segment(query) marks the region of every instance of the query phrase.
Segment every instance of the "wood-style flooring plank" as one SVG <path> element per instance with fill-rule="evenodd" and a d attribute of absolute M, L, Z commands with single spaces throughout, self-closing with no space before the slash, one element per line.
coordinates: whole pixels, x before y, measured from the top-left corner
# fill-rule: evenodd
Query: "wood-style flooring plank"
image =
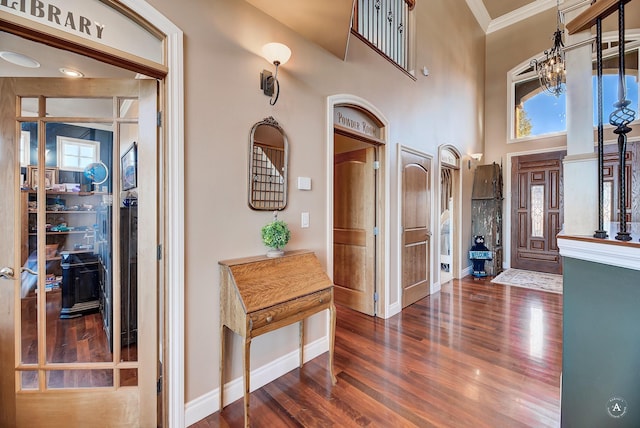
<path fill-rule="evenodd" d="M 440 292 L 419 301 L 388 320 L 366 316 L 343 307 L 338 307 L 334 363 L 338 380 L 336 385 L 331 384 L 326 353 L 251 393 L 251 419 L 253 427 L 365 427 L 558 427 L 560 418 L 560 377 L 562 354 L 562 295 L 489 283 L 490 279 L 467 278 L 446 283 Z M 242 399 L 191 426 L 192 428 L 241 427 L 244 421 Z"/>

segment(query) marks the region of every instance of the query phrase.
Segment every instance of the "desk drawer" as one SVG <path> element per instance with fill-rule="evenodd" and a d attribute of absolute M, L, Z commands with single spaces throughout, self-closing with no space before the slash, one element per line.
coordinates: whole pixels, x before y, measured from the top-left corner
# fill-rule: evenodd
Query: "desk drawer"
<path fill-rule="evenodd" d="M 308 295 L 304 296 L 258 311 L 249 314 L 251 335 L 255 336 L 279 327 L 290 324 L 329 307 L 332 302 L 332 289 L 327 289 Z"/>

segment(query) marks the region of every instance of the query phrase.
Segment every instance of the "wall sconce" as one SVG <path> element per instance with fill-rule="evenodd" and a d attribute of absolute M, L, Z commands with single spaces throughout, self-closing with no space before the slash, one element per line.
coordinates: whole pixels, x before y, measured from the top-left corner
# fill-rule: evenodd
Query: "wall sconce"
<path fill-rule="evenodd" d="M 270 101 L 270 105 L 275 105 L 279 96 L 279 83 L 277 79 L 278 67 L 285 64 L 289 59 L 291 55 L 291 50 L 284 44 L 274 42 L 266 44 L 262 47 L 262 53 L 266 60 L 275 65 L 275 75 L 274 75 L 266 69 L 261 72 L 260 77 L 261 85 L 260 87 L 265 95 L 272 97 Z M 275 90 L 275 98 L 273 98 L 274 92 Z"/>
<path fill-rule="evenodd" d="M 483 155 L 482 153 L 472 153 L 474 154 L 470 154 L 470 158 L 468 162 L 468 169 L 471 169 L 472 158 L 474 161 L 474 165 L 481 160 L 481 159 Z"/>

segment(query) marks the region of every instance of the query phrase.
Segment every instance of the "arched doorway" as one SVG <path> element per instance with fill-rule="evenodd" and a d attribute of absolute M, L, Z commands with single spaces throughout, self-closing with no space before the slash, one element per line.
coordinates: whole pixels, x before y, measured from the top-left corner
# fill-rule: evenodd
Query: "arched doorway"
<path fill-rule="evenodd" d="M 162 153 L 158 151 L 158 155 L 166 157 L 166 193 L 159 192 L 155 186 L 152 191 L 154 200 L 160 199 L 166 208 L 162 215 L 154 210 L 154 221 L 148 223 L 154 225 L 162 218 L 172 219 L 157 229 L 165 231 L 152 247 L 154 254 L 157 243 L 164 243 L 164 249 L 169 244 L 171 248 L 171 257 L 160 261 L 162 267 L 158 268 L 158 262 L 153 255 L 153 272 L 163 271 L 163 279 L 153 285 L 154 290 L 168 300 L 161 300 L 158 306 L 154 305 L 156 311 L 162 307 L 161 318 L 157 324 L 154 320 L 154 329 L 164 324 L 168 326 L 167 330 L 162 329 L 158 331 L 160 341 L 174 344 L 168 350 L 168 356 L 156 355 L 155 360 L 159 358 L 171 362 L 161 369 L 164 384 L 172 383 L 172 388 L 162 388 L 168 393 L 166 399 L 160 396 L 160 400 L 164 401 L 165 422 L 171 419 L 171 425 L 183 426 L 184 397 L 182 384 L 183 374 L 183 345 L 181 341 L 182 335 L 183 316 L 181 291 L 179 287 L 162 289 L 165 283 L 183 284 L 183 246 L 183 214 L 181 166 L 183 155 L 181 129 L 182 116 L 178 91 L 182 86 L 182 70 L 181 31 L 144 2 L 124 0 L 119 3 L 115 2 L 107 6 L 102 2 L 94 2 L 102 7 L 108 7 L 121 12 L 121 4 L 129 8 L 128 18 L 138 13 L 132 20 L 138 20 L 144 31 L 154 28 L 164 41 L 167 54 L 166 63 L 159 67 L 152 64 L 153 61 L 135 59 L 135 54 L 121 57 L 114 55 L 113 50 L 95 43 L 91 40 L 81 40 L 71 35 L 65 35 L 38 22 L 29 22 L 28 17 L 16 16 L 4 12 L 0 13 L 0 29 L 8 32 L 4 35 L 14 34 L 24 38 L 76 53 L 80 56 L 89 57 L 160 79 L 163 86 L 159 92 L 164 106 L 163 117 L 163 124 L 159 147 L 163 148 Z M 127 362 L 124 366 L 114 368 L 114 388 L 117 388 L 118 373 L 128 370 L 130 374 L 137 370 L 140 376 L 137 381 L 138 385 L 151 385 L 153 403 L 143 411 L 145 421 L 156 420 L 156 396 L 155 391 L 158 378 L 155 372 L 149 377 L 143 376 L 141 371 L 134 365 L 138 363 Z M 7 376 L 3 375 L 1 384 L 3 401 L 3 417 L 15 418 L 14 401 L 20 407 L 26 402 L 23 397 L 16 396 L 12 399 L 8 399 L 16 388 L 13 384 L 14 375 Z M 59 409 L 68 415 L 70 395 L 66 395 L 62 402 L 56 404 L 57 394 L 49 393 L 46 398 L 47 404 L 36 408 L 47 411 L 47 422 L 52 426 L 63 421 L 56 418 L 54 410 Z M 14 270 L 22 266 L 15 249 L 3 247 L 0 251 L 0 261 L 2 265 L 15 265 Z M 51 366 L 42 365 L 38 367 L 40 375 L 39 388 L 47 387 L 47 373 L 59 372 L 55 374 L 65 374 Z M 86 398 L 78 401 L 78 405 L 86 408 L 75 414 L 90 413 L 85 405 L 87 400 L 94 403 L 100 403 L 101 399 L 89 399 L 90 393 L 82 391 Z M 77 373 L 84 369 L 100 370 L 109 368 L 88 367 L 65 367 L 65 371 Z M 151 128 L 141 124 L 142 129 L 153 129 L 152 135 L 157 134 L 156 125 L 158 114 L 152 113 Z M 17 174 L 9 174 L 11 179 L 5 180 L 12 189 L 21 187 L 12 179 L 21 175 Z M 2 211 L 2 224 L 16 225 L 16 219 L 12 218 L 5 222 L 4 214 L 12 217 L 10 212 Z M 175 66 L 169 79 L 162 78 L 166 73 L 168 64 Z M 3 341 L 1 348 L 8 351 L 4 341 L 7 337 L 4 330 L 0 334 Z M 2 144 L 10 144 L 14 137 L 4 138 Z M 107 193 L 113 193 L 114 188 L 120 184 L 115 181 Z M 153 90 L 154 101 L 157 97 L 157 89 L 154 81 Z M 108 364 L 121 364 L 117 358 Z M 3 287 L 1 301 L 5 298 L 4 289 L 13 287 Z M 4 171 L 15 171 L 15 165 L 8 169 Z M 164 424 L 161 416 L 158 420 L 159 425 Z M 165 347 L 152 345 L 155 350 Z M 4 425 L 5 419 L 0 418 L 0 425 Z M 139 186 L 143 186 L 142 182 L 144 178 L 140 177 Z M 141 216 L 146 210 L 140 206 Z M 8 325 L 0 322 L 3 329 Z M 12 190 L 7 193 L 19 195 Z M 152 340 L 157 345 L 154 333 Z M 110 28 L 121 28 L 118 24 Z M 114 154 L 116 160 L 113 164 L 120 163 Z M 9 152 L 15 152 L 15 145 Z M 145 162 L 151 160 L 145 155 Z M 150 235 L 156 236 L 155 229 Z M 143 21 L 145 17 L 149 17 L 149 21 Z M 49 120 L 43 116 L 42 122 Z M 181 332 L 176 336 L 171 332 Z M 98 395 L 102 394 L 106 391 L 98 391 Z M 149 201 L 150 194 L 144 197 Z M 13 362 L 10 367 L 16 367 Z M 9 420 L 9 426 L 14 424 Z M 6 366 L 2 363 L 3 371 Z M 98 412 L 93 416 L 102 414 Z M 88 419 L 85 423 L 91 423 Z M 4 393 L 8 390 L 9 394 Z"/>
<path fill-rule="evenodd" d="M 375 109 L 365 101 L 352 96 L 337 96 L 329 98 L 330 138 L 328 146 L 328 222 L 329 226 L 327 247 L 329 271 L 333 277 L 336 302 L 370 315 L 383 316 L 387 313 L 388 298 L 386 265 L 387 249 L 385 234 L 387 221 L 386 192 L 387 187 L 386 161 L 387 155 L 385 121 Z"/>
<path fill-rule="evenodd" d="M 439 148 L 439 187 L 437 239 L 438 269 L 440 279 L 438 283 L 443 284 L 453 279 L 460 277 L 460 254 L 461 210 L 460 153 L 454 146 L 446 145 Z"/>

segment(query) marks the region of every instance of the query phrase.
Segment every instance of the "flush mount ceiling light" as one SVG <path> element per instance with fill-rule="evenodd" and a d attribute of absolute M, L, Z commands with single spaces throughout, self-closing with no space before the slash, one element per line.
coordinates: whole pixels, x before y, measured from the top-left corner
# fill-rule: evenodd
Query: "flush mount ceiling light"
<path fill-rule="evenodd" d="M 262 54 L 266 60 L 275 65 L 275 75 L 273 75 L 267 70 L 263 70 L 260 76 L 261 84 L 261 88 L 264 94 L 268 96 L 273 97 L 275 90 L 275 97 L 270 100 L 270 105 L 275 105 L 279 96 L 279 83 L 277 79 L 278 67 L 285 64 L 289 59 L 291 55 L 291 51 L 285 44 L 275 43 L 268 43 L 262 47 Z"/>
<path fill-rule="evenodd" d="M 77 78 L 82 77 L 85 75 L 79 71 L 73 69 L 67 68 L 60 68 L 59 71 L 66 76 L 71 77 Z"/>
<path fill-rule="evenodd" d="M 19 53 L 8 51 L 0 51 L 0 58 L 1 58 L 10 63 L 27 68 L 40 68 L 40 63 L 34 59 L 25 55 Z"/>

